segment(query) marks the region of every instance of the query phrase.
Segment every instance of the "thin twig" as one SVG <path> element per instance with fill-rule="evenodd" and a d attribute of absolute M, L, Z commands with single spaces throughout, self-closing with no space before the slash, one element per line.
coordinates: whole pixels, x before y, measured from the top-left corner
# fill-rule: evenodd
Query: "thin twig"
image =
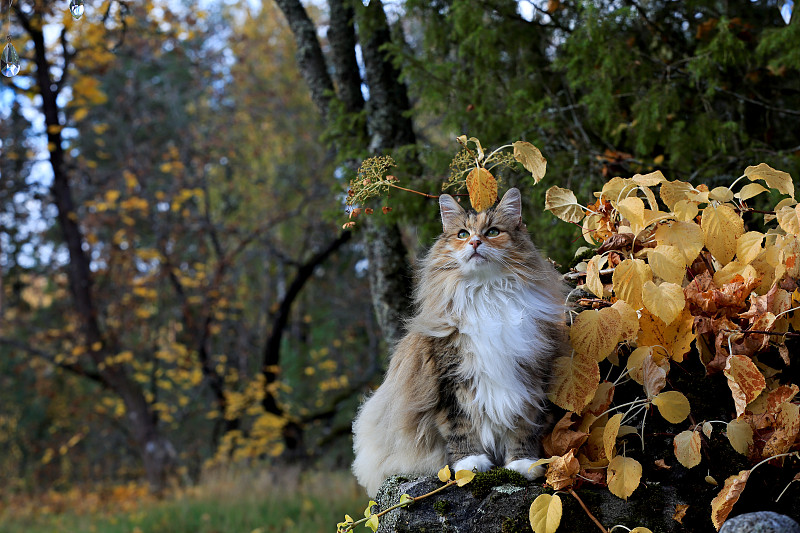
<path fill-rule="evenodd" d="M 794 332 L 775 332 L 759 330 L 745 330 L 743 331 L 724 328 L 720 330 L 723 331 L 733 333 L 738 333 L 743 335 L 752 334 L 759 334 L 766 335 L 779 336 L 800 337 L 800 333 Z"/>
<path fill-rule="evenodd" d="M 565 274 L 562 278 L 569 280 L 577 279 L 587 275 L 586 270 L 581 272 L 574 272 Z M 615 268 L 604 269 L 599 271 L 599 275 L 603 276 L 604 275 L 608 275 L 613 274 Z"/>
<path fill-rule="evenodd" d="M 570 488 L 568 491 L 578 502 L 583 509 L 594 523 L 598 526 L 603 533 L 608 533 L 607 529 L 604 527 L 590 511 L 581 499 L 574 490 Z"/>

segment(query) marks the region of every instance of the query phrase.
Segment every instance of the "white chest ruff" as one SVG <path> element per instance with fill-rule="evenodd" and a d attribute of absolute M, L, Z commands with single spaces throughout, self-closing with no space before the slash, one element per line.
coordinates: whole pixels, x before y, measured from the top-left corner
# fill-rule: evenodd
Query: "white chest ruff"
<path fill-rule="evenodd" d="M 553 348 L 541 328 L 562 320 L 564 307 L 546 293 L 531 289 L 519 290 L 506 281 L 466 287 L 459 301 L 454 301 L 454 324 L 459 332 L 463 350 L 466 355 L 458 372 L 473 383 L 474 401 L 470 414 L 481 434 L 481 439 L 485 446 L 492 447 L 497 437 L 515 428 L 518 420 L 524 416 L 529 406 L 540 403 L 543 393 L 541 387 L 532 387 L 530 377 L 522 367 L 537 366 L 538 361 L 549 358 Z"/>

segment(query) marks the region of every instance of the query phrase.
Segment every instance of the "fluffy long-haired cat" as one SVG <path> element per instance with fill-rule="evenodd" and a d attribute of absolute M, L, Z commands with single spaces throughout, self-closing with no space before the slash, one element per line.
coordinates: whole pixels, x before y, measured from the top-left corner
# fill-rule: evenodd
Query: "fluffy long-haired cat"
<path fill-rule="evenodd" d="M 542 475 L 543 468 L 528 469 L 537 458 L 545 408 L 545 390 L 552 361 L 568 346 L 564 338 L 565 288 L 558 273 L 541 257 L 531 241 L 521 218 L 521 199 L 518 189 L 510 189 L 496 207 L 481 213 L 467 212 L 449 195 L 440 196 L 443 232 L 421 263 L 415 295 L 416 313 L 407 326 L 407 333 L 396 346 L 383 384 L 362 406 L 354 422 L 355 476 L 372 496 L 384 480 L 394 474 L 434 474 L 447 463 L 456 471 L 461 469 L 485 471 L 494 466 L 504 466 L 532 479 Z"/>

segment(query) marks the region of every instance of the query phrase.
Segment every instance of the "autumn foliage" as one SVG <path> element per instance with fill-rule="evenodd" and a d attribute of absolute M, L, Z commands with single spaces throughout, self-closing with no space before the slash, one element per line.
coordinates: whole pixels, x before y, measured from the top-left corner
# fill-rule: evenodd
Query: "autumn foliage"
<path fill-rule="evenodd" d="M 557 361 L 556 377 L 549 398 L 568 412 L 549 438 L 551 454 L 577 456 L 581 467 L 571 472 L 607 485 L 610 491 L 624 500 L 631 496 L 641 483 L 642 465 L 615 445 L 623 434 L 637 433 L 645 445 L 645 420 L 652 407 L 669 423 L 686 428 L 673 437 L 674 454 L 680 464 L 691 469 L 702 463 L 701 445 L 721 423 L 732 448 L 756 465 L 768 459 L 778 464 L 799 449 L 795 443 L 800 427 L 800 407 L 795 399 L 799 386 L 786 379 L 793 355 L 786 340 L 800 334 L 800 291 L 797 287 L 800 246 L 799 212 L 790 175 L 763 164 L 748 167 L 729 187 L 715 187 L 668 179 L 659 171 L 624 179 L 617 176 L 606 183 L 587 207 L 581 206 L 572 191 L 554 186 L 547 191 L 546 209 L 566 222 L 580 225 L 585 240 L 595 252 L 572 273 L 588 296 L 579 302 L 585 309 L 572 315 L 570 333 L 573 354 Z M 699 357 L 709 377 L 722 372 L 730 389 L 729 420 L 704 421 L 691 418 L 692 407 L 684 392 L 671 387 L 670 372 L 688 357 Z M 752 468 L 727 479 L 711 507 L 713 525 L 719 529 L 742 492 Z M 642 387 L 638 398 L 622 405 L 614 405 L 615 387 L 631 379 Z M 765 193 L 781 198 L 771 210 L 755 212 L 748 202 Z M 611 362 L 611 377 L 601 381 L 599 362 Z M 763 221 L 763 231 L 749 230 Z M 779 353 L 779 358 L 766 359 L 768 353 Z M 548 483 L 556 488 L 548 472 Z"/>

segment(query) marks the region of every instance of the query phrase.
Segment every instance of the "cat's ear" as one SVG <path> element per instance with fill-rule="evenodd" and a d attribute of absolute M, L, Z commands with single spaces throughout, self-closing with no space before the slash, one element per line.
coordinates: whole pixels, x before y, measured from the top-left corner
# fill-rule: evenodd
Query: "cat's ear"
<path fill-rule="evenodd" d="M 443 227 L 446 230 L 452 225 L 456 224 L 456 220 L 464 215 L 465 211 L 464 210 L 453 197 L 447 194 L 442 194 L 439 198 L 440 209 Z"/>
<path fill-rule="evenodd" d="M 502 199 L 495 209 L 495 212 L 500 213 L 504 216 L 509 218 L 513 223 L 515 227 L 519 227 L 521 223 L 521 211 L 522 207 L 521 202 L 521 192 L 516 188 L 510 188 L 504 195 Z"/>

